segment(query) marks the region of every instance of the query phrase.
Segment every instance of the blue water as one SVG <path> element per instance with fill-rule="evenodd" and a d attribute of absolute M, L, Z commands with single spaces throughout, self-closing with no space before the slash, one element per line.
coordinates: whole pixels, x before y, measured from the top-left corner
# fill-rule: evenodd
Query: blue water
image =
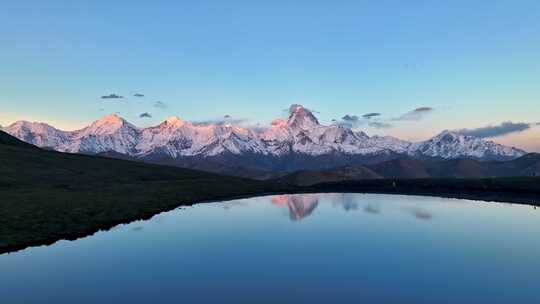
<path fill-rule="evenodd" d="M 426 197 L 360 194 L 310 194 L 300 195 L 271 196 L 197 205 L 161 214 L 147 221 L 135 222 L 76 241 L 61 241 L 51 246 L 31 248 L 16 253 L 0 255 L 0 303 L 307 303 L 540 303 L 540 211 L 528 206 Z"/>

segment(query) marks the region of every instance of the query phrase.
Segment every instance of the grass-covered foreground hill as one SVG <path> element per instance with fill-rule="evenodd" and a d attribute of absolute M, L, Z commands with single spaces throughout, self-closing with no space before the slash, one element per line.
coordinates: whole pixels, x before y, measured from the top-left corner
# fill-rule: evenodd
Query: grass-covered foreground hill
<path fill-rule="evenodd" d="M 18 140 L 0 131 L 0 253 L 23 248 L 28 246 L 47 244 L 62 239 L 71 239 L 91 234 L 100 229 L 109 228 L 117 224 L 150 217 L 155 214 L 182 205 L 201 201 L 276 192 L 287 192 L 287 186 L 281 186 L 271 183 L 217 175 L 192 170 L 98 157 L 61 153 L 42 150 Z"/>

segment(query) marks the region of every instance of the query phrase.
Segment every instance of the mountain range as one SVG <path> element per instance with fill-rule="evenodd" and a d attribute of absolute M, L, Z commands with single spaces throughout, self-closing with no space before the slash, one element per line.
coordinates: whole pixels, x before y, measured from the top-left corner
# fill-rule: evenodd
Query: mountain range
<path fill-rule="evenodd" d="M 19 121 L 1 129 L 21 140 L 37 146 L 62 152 L 92 154 L 193 168 L 229 174 L 262 178 L 279 172 L 284 173 L 302 170 L 323 170 L 352 165 L 362 165 L 379 163 L 404 157 L 423 160 L 448 160 L 464 158 L 485 161 L 499 161 L 510 160 L 526 155 L 525 151 L 486 140 L 449 131 L 445 131 L 426 141 L 413 143 L 388 136 L 374 136 L 339 125 L 322 125 L 311 111 L 300 105 L 292 105 L 287 119 L 272 120 L 271 126 L 263 130 L 224 123 L 199 124 L 172 117 L 153 127 L 139 128 L 117 115 L 108 115 L 86 127 L 75 131 L 63 131 L 47 124 L 38 122 Z"/>

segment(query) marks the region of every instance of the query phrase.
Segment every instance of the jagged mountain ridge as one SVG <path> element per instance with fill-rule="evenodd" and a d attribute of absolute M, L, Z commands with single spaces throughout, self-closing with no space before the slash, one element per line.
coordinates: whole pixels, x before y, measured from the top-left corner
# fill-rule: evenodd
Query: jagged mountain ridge
<path fill-rule="evenodd" d="M 196 163 L 201 159 L 227 163 L 232 159 L 249 167 L 259 166 L 266 170 L 274 170 L 277 166 L 281 172 L 309 168 L 329 168 L 343 165 L 369 162 L 391 159 L 403 155 L 419 158 L 435 158 L 446 159 L 469 158 L 481 160 L 504 160 L 513 159 L 524 155 L 525 151 L 481 139 L 446 131 L 424 142 L 412 143 L 388 136 L 369 136 L 363 132 L 335 125 L 321 125 L 312 112 L 300 105 L 293 105 L 288 119 L 275 119 L 267 130 L 260 131 L 229 124 L 195 124 L 176 117 L 171 117 L 157 126 L 140 129 L 117 115 L 109 115 L 80 130 L 72 131 L 63 131 L 46 124 L 20 121 L 2 129 L 6 132 L 24 141 L 38 146 L 63 152 L 76 153 L 99 154 L 113 153 L 143 160 L 171 160 Z"/>

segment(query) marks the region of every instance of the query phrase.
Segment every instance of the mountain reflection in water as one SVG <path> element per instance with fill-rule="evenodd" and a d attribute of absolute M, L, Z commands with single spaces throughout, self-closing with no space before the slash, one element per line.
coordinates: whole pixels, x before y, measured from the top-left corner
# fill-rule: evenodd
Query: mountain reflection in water
<path fill-rule="evenodd" d="M 302 219 L 312 214 L 312 212 L 318 207 L 320 195 L 310 194 L 303 194 L 301 195 L 279 195 L 271 198 L 271 202 L 276 205 L 281 206 L 287 206 L 289 209 L 289 215 L 290 219 L 294 221 Z"/>
<path fill-rule="evenodd" d="M 305 194 L 283 195 L 272 196 L 271 199 L 272 204 L 288 208 L 289 212 L 289 218 L 293 221 L 299 221 L 313 214 L 319 205 L 321 201 L 330 202 L 335 207 L 341 208 L 346 211 L 353 211 L 362 210 L 367 213 L 374 214 L 378 214 L 382 213 L 380 204 L 367 201 L 363 202 L 358 200 L 358 195 L 350 193 L 326 193 L 322 194 Z M 433 217 L 431 212 L 415 205 L 405 207 L 401 207 L 403 211 L 412 215 L 417 219 L 422 220 L 429 220 Z M 391 208 L 391 205 L 386 208 Z"/>

